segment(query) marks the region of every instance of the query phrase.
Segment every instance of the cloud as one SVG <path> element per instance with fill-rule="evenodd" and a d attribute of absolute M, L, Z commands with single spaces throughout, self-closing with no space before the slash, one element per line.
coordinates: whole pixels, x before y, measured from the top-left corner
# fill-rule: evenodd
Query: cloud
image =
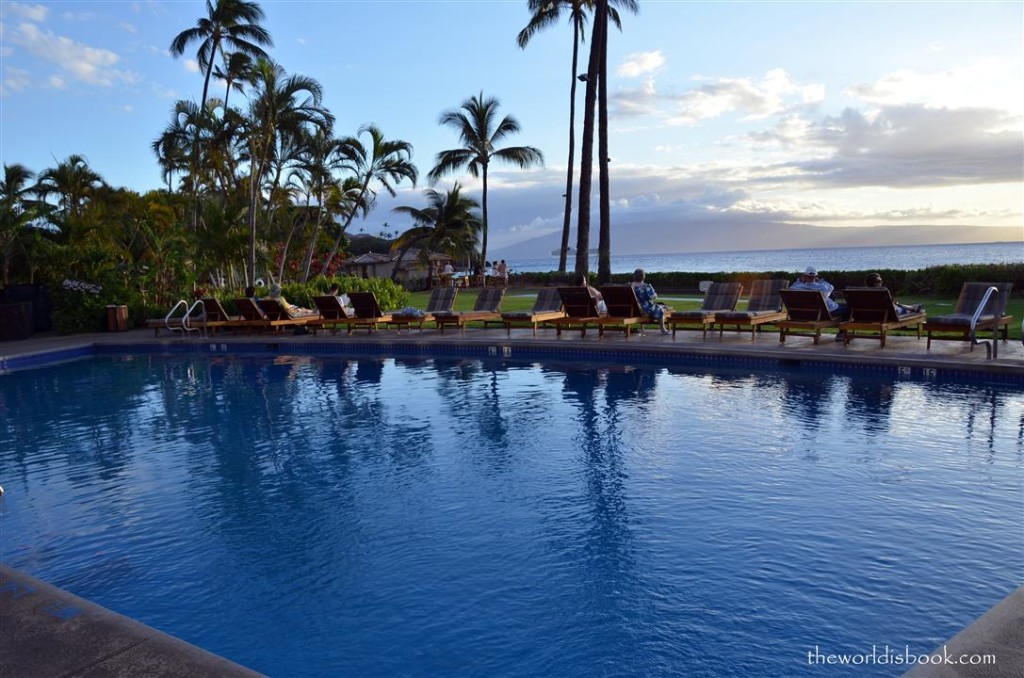
<path fill-rule="evenodd" d="M 200 72 L 200 68 L 198 62 L 194 59 L 186 59 L 184 62 L 184 66 L 187 72 L 196 73 Z"/>
<path fill-rule="evenodd" d="M 21 23 L 10 34 L 10 40 L 39 58 L 57 65 L 74 79 L 91 84 L 109 86 L 117 82 L 135 82 L 135 76 L 129 72 L 113 68 L 121 60 L 117 54 L 109 50 L 87 46 L 65 37 L 59 36 L 48 30 L 42 30 L 30 23 Z"/>
<path fill-rule="evenodd" d="M 1007 83 L 1019 81 L 1019 72 L 1015 71 L 1006 63 L 996 59 L 989 59 L 958 69 L 949 69 L 932 73 L 920 73 L 909 70 L 902 70 L 887 74 L 872 83 L 855 84 L 844 91 L 846 95 L 875 105 L 892 106 L 918 104 L 928 107 L 943 108 L 988 107 L 999 108 L 1024 114 L 1024 98 L 1017 87 L 1006 87 Z"/>
<path fill-rule="evenodd" d="M 22 91 L 30 85 L 31 81 L 30 75 L 27 71 L 11 66 L 5 66 L 2 79 L 0 77 L 0 94 L 5 96 L 12 92 Z"/>
<path fill-rule="evenodd" d="M 665 94 L 657 91 L 653 76 L 647 78 L 641 87 L 619 90 L 610 96 L 616 116 L 654 116 L 663 119 L 666 124 L 691 126 L 705 120 L 721 117 L 729 113 L 735 113 L 748 120 L 755 120 L 784 113 L 794 109 L 818 104 L 825 99 L 825 87 L 820 84 L 801 85 L 793 82 L 783 69 L 772 69 L 760 80 L 745 78 L 719 78 L 678 94 Z"/>
<path fill-rule="evenodd" d="M 42 5 L 36 4 L 30 5 L 13 2 L 7 3 L 7 10 L 12 16 L 34 22 L 45 22 L 49 11 L 47 7 Z"/>
<path fill-rule="evenodd" d="M 1020 120 L 1004 111 L 992 109 L 932 109 L 919 105 L 886 107 L 873 115 L 847 108 L 840 115 L 824 117 L 805 130 L 810 143 L 830 150 L 825 157 L 788 163 L 784 166 L 799 170 L 803 177 L 821 183 L 862 186 L 910 187 L 1019 182 L 1024 159 L 1019 130 Z"/>
<path fill-rule="evenodd" d="M 761 80 L 720 78 L 678 97 L 678 111 L 669 120 L 669 124 L 692 124 L 701 120 L 719 117 L 727 113 L 736 112 L 749 119 L 758 119 L 782 113 L 794 105 L 821 101 L 824 97 L 824 86 L 817 84 L 802 86 L 793 83 L 784 69 L 772 69 Z"/>
<path fill-rule="evenodd" d="M 666 63 L 664 57 L 660 50 L 653 51 L 634 53 L 627 55 L 616 71 L 616 75 L 623 77 L 633 78 L 656 70 Z"/>

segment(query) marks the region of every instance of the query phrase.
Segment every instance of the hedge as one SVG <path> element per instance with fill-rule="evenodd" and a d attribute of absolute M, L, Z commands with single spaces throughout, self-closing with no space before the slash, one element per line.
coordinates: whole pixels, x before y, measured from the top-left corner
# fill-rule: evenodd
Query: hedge
<path fill-rule="evenodd" d="M 820 270 L 819 276 L 841 290 L 846 287 L 861 286 L 869 273 L 876 272 L 882 276 L 886 286 L 896 294 L 908 294 L 924 296 L 957 297 L 964 282 L 1013 282 L 1013 295 L 1024 295 L 1024 262 L 1009 264 L 990 264 L 944 265 L 909 271 L 891 269 L 846 271 Z M 649 272 L 645 278 L 660 292 L 697 291 L 700 281 L 741 282 L 748 291 L 754 279 L 783 278 L 794 281 L 798 274 L 793 271 L 771 271 L 767 272 Z M 575 274 L 554 272 L 542 273 L 526 272 L 515 275 L 518 284 L 533 286 L 566 285 L 574 284 Z M 632 281 L 632 273 L 612 274 L 611 283 L 626 283 Z M 591 273 L 591 282 L 596 284 L 596 277 Z"/>

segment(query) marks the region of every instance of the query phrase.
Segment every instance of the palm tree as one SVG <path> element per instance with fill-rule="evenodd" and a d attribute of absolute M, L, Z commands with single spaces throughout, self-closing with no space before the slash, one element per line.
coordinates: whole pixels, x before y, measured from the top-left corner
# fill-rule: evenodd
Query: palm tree
<path fill-rule="evenodd" d="M 438 123 L 453 129 L 459 136 L 462 147 L 443 151 L 437 154 L 434 167 L 428 176 L 432 184 L 447 174 L 467 168 L 472 177 L 482 177 L 482 246 L 481 259 L 487 259 L 488 222 L 488 171 L 491 161 L 495 160 L 524 168 L 543 164 L 543 155 L 539 149 L 529 146 L 496 148 L 496 144 L 507 137 L 520 131 L 519 122 L 509 114 L 497 121 L 499 102 L 495 97 L 484 98 L 483 92 L 464 101 L 459 109 L 443 112 Z"/>
<path fill-rule="evenodd" d="M 610 201 L 608 179 L 607 106 L 606 82 L 607 78 L 607 27 L 610 20 L 621 28 L 620 18 L 615 9 L 609 6 L 609 0 L 595 0 L 595 20 L 593 24 L 585 101 L 584 123 L 580 186 L 580 211 L 577 236 L 576 274 L 587 274 L 589 267 L 590 200 L 592 179 L 594 121 L 599 89 L 601 99 L 599 164 L 601 197 L 601 240 L 599 244 L 599 280 L 606 283 L 610 278 Z M 616 0 L 616 4 L 634 13 L 640 9 L 636 0 Z"/>
<path fill-rule="evenodd" d="M 10 266 L 18 250 L 23 246 L 25 233 L 37 215 L 37 202 L 31 198 L 35 191 L 35 187 L 30 182 L 34 174 L 24 166 L 19 164 L 4 165 L 4 177 L 0 183 L 0 254 L 2 254 L 2 281 L 5 287 L 9 284 Z"/>
<path fill-rule="evenodd" d="M 555 23 L 561 16 L 563 9 L 568 10 L 573 27 L 573 41 L 572 64 L 570 78 L 570 104 L 569 145 L 562 236 L 558 271 L 563 274 L 566 270 L 571 222 L 572 197 L 575 149 L 575 102 L 576 98 L 579 46 L 582 39 L 586 18 L 583 0 L 530 0 L 529 7 L 533 14 L 527 26 L 520 31 L 516 41 L 521 49 L 525 48 L 534 35 Z"/>
<path fill-rule="evenodd" d="M 240 93 L 244 92 L 245 84 L 251 70 L 253 62 L 251 55 L 241 52 L 232 52 L 225 55 L 223 69 L 218 66 L 214 68 L 213 75 L 219 79 L 225 82 L 225 94 L 223 106 L 227 110 L 229 95 L 233 89 Z"/>
<path fill-rule="evenodd" d="M 420 260 L 428 261 L 429 251 L 441 251 L 458 258 L 474 254 L 482 226 L 482 222 L 477 211 L 481 207 L 476 201 L 461 194 L 461 188 L 458 183 L 444 194 L 430 188 L 424 192 L 428 205 L 423 208 L 404 206 L 395 207 L 392 211 L 410 216 L 415 226 L 400 235 L 392 244 L 392 251 L 400 251 L 399 261 L 403 260 L 408 250 L 415 246 L 420 246 Z M 398 267 L 392 273 L 392 279 L 397 279 Z"/>
<path fill-rule="evenodd" d="M 253 67 L 253 90 L 246 126 L 246 138 L 250 168 L 249 185 L 249 250 L 247 275 L 250 283 L 256 276 L 256 240 L 258 215 L 265 192 L 271 195 L 278 189 L 283 170 L 280 162 L 293 141 L 300 138 L 304 129 L 311 133 L 317 129 L 330 129 L 334 121 L 333 115 L 321 105 L 323 88 L 315 79 L 298 75 L 288 75 L 282 67 L 260 58 Z M 265 185 L 266 178 L 276 162 L 277 167 L 270 185 Z"/>
<path fill-rule="evenodd" d="M 218 52 L 224 57 L 225 47 L 230 47 L 232 52 L 241 53 L 257 58 L 268 58 L 261 46 L 274 46 L 268 31 L 257 23 L 264 19 L 264 12 L 256 3 L 245 0 L 214 0 L 206 0 L 207 16 L 198 19 L 197 25 L 178 34 L 171 43 L 170 50 L 172 56 L 181 56 L 190 44 L 198 42 L 197 60 L 205 75 L 201 106 L 205 108 L 210 80 Z"/>
<path fill-rule="evenodd" d="M 55 167 L 43 171 L 39 175 L 36 190 L 44 201 L 50 194 L 56 194 L 58 199 L 57 207 L 63 216 L 81 216 L 86 202 L 95 191 L 104 184 L 102 177 L 91 169 L 83 156 L 74 153 Z"/>
<path fill-rule="evenodd" d="M 356 136 L 343 139 L 341 152 L 346 158 L 345 167 L 361 181 L 361 192 L 340 229 L 333 247 L 324 262 L 322 273 L 326 274 L 327 269 L 337 252 L 346 232 L 358 211 L 365 217 L 374 206 L 376 195 L 373 185 L 378 185 L 393 197 L 397 195 L 396 186 L 403 180 L 409 180 L 415 188 L 418 178 L 418 170 L 411 160 L 413 149 L 411 143 L 401 140 L 387 140 L 378 126 L 371 124 L 360 128 Z M 370 143 L 365 146 L 358 138 L 364 134 L 368 135 Z"/>

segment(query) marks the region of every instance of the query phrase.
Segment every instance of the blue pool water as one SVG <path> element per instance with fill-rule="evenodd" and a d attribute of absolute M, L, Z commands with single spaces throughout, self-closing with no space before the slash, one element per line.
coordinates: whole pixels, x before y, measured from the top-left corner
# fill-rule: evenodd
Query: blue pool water
<path fill-rule="evenodd" d="M 1024 391 L 998 386 L 935 383 L 795 370 L 789 372 L 488 362 L 472 359 L 178 358 L 141 356 L 89 360 L 0 377 L 0 561 L 272 676 L 896 676 L 908 667 L 811 665 L 807 653 L 871 653 L 873 646 L 924 655 L 1024 581 Z"/>

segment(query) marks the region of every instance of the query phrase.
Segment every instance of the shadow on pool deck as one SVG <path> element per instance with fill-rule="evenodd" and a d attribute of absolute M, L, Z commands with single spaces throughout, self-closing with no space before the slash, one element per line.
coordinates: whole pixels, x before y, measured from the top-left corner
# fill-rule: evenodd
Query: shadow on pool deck
<path fill-rule="evenodd" d="M 28 340 L 0 342 L 0 374 L 9 359 L 104 345 L 131 350 L 132 346 L 179 345 L 184 343 L 217 344 L 222 355 L 233 344 L 274 344 L 273 351 L 285 354 L 292 343 L 307 352 L 320 344 L 371 344 L 384 356 L 389 345 L 401 345 L 404 351 L 418 347 L 426 353 L 445 347 L 508 347 L 514 356 L 517 348 L 560 355 L 568 349 L 576 360 L 585 360 L 588 351 L 600 360 L 603 353 L 625 351 L 643 355 L 648 360 L 667 355 L 769 359 L 792 364 L 804 361 L 842 365 L 887 365 L 968 373 L 1024 376 L 1024 347 L 1018 339 L 999 343 L 997 359 L 988 359 L 986 348 L 956 341 L 934 341 L 931 350 L 925 350 L 926 340 L 910 336 L 890 336 L 884 349 L 877 340 L 858 339 L 846 347 L 827 334 L 817 345 L 805 337 L 791 337 L 781 345 L 775 332 L 760 333 L 753 341 L 748 333 L 726 333 L 722 339 L 713 334 L 703 341 L 699 332 L 680 332 L 676 340 L 653 331 L 627 339 L 619 333 L 598 338 L 593 331 L 581 338 L 578 331 L 556 337 L 553 329 L 543 330 L 536 339 L 530 330 L 513 330 L 509 337 L 503 329 L 469 329 L 465 334 L 386 330 L 371 334 L 265 335 L 169 336 L 155 337 L 150 330 L 71 336 L 38 336 Z M 15 571 L 0 565 L 0 676 L 253 676 L 258 674 Z M 913 668 L 907 678 L 995 678 L 1024 676 L 1024 590 L 1022 586 L 933 653 L 933 657 L 995 654 L 996 664 L 983 666 L 935 664 Z"/>

